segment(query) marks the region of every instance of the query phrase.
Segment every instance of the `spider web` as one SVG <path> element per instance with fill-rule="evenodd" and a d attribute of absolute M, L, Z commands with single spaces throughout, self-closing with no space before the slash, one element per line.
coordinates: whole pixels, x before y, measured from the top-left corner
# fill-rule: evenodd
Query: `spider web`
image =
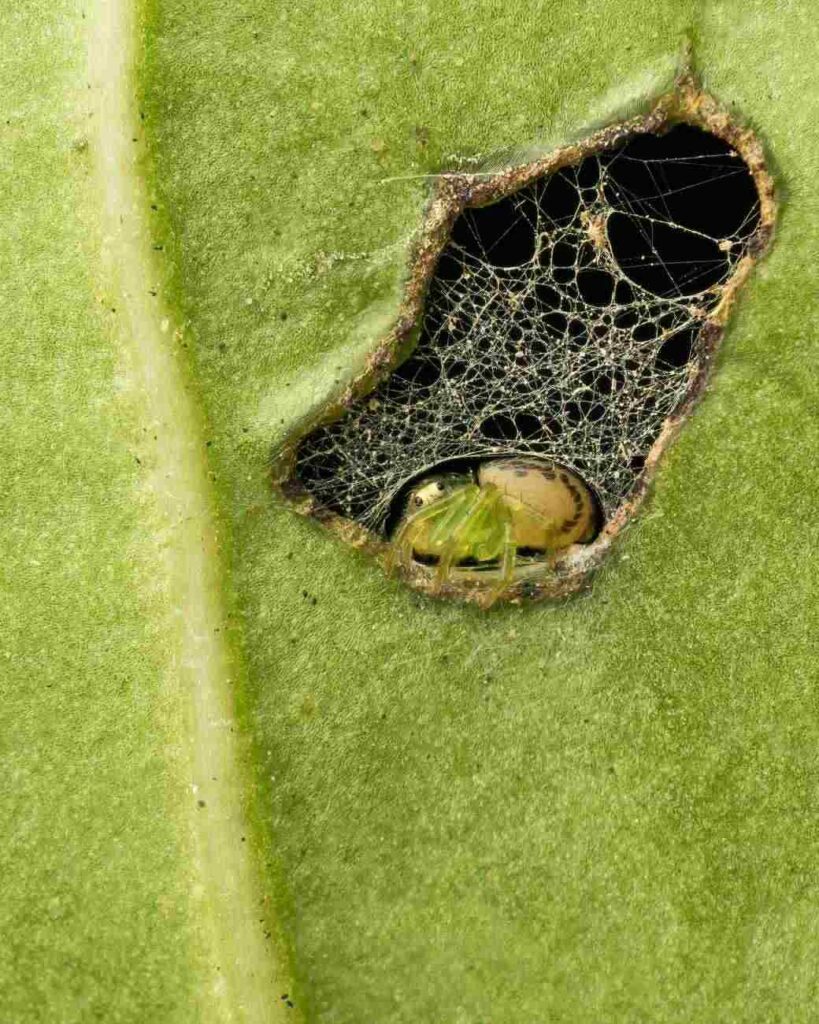
<path fill-rule="evenodd" d="M 684 399 L 702 358 L 701 327 L 746 248 L 759 219 L 758 195 L 746 165 L 724 142 L 698 129 L 680 125 L 661 136 L 639 136 L 620 148 L 590 156 L 489 206 L 466 210 L 457 220 L 430 287 L 417 348 L 391 376 L 336 422 L 317 428 L 300 443 L 295 474 L 319 504 L 384 535 L 394 503 L 410 481 L 456 460 L 477 460 L 514 454 L 550 457 L 575 469 L 596 492 L 606 519 L 630 493 L 664 422 Z"/>

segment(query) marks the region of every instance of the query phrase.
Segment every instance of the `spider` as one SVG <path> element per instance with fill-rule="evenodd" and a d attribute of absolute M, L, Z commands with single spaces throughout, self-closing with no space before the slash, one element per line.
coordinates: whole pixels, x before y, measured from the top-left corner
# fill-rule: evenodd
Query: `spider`
<path fill-rule="evenodd" d="M 490 606 L 513 580 L 518 551 L 552 554 L 573 544 L 587 542 L 597 533 L 598 506 L 589 488 L 572 470 L 545 459 L 514 458 L 487 460 L 472 474 L 456 473 L 434 475 L 421 480 L 409 494 L 405 510 L 392 541 L 391 562 L 409 570 L 414 560 L 436 561 L 435 588 L 436 592 L 450 579 L 454 568 L 465 563 L 482 567 L 500 566 L 500 577 L 482 602 Z"/>

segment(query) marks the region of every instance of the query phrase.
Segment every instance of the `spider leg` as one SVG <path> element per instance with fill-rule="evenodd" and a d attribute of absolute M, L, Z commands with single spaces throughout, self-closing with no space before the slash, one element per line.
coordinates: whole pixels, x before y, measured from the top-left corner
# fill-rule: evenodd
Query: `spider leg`
<path fill-rule="evenodd" d="M 407 528 L 408 524 L 405 524 L 399 532 L 392 544 L 387 559 L 387 570 L 391 573 L 397 566 L 407 571 L 412 560 L 413 548 L 413 541 L 411 532 Z"/>
<path fill-rule="evenodd" d="M 476 494 L 471 502 L 463 508 L 461 512 L 445 525 L 449 534 L 442 547 L 438 562 L 434 592 L 438 592 L 448 578 L 459 551 L 460 544 L 465 531 L 484 510 L 488 504 L 493 503 L 496 499 L 494 492 L 482 488 L 476 490 Z"/>
<path fill-rule="evenodd" d="M 482 608 L 489 609 L 514 580 L 514 570 L 516 562 L 517 549 L 513 539 L 512 521 L 511 517 L 507 517 L 503 529 L 503 541 L 501 561 L 501 574 L 497 582 L 481 597 L 480 604 Z"/>
<path fill-rule="evenodd" d="M 443 516 L 435 523 L 430 532 L 430 542 L 433 547 L 442 549 L 457 530 L 461 528 L 475 506 L 480 503 L 481 492 L 477 485 L 471 485 L 467 488 L 463 488 L 453 496 L 447 507 L 447 514 Z"/>
<path fill-rule="evenodd" d="M 406 570 L 410 568 L 414 549 L 414 532 L 419 525 L 446 517 L 458 503 L 457 494 L 452 494 L 410 515 L 402 525 L 392 542 L 391 549 L 387 556 L 387 569 L 390 573 L 397 565 Z"/>

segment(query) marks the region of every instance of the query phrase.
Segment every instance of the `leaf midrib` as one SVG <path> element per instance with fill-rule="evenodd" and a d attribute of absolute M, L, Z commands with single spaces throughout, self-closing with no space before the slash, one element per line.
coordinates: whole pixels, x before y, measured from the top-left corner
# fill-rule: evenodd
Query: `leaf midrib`
<path fill-rule="evenodd" d="M 187 385 L 187 370 L 174 353 L 174 340 L 181 323 L 160 285 L 165 276 L 152 243 L 148 191 L 138 164 L 139 115 L 134 100 L 138 19 L 134 0 L 98 0 L 89 31 L 89 68 L 94 100 L 96 183 L 101 209 L 105 286 L 119 315 L 113 317 L 127 384 L 157 440 L 152 464 L 146 467 L 144 495 L 162 525 L 156 572 L 164 580 L 173 613 L 176 648 L 167 652 L 169 674 L 190 700 L 189 731 L 191 782 L 190 817 L 195 861 L 192 877 L 204 895 L 196 901 L 209 985 L 203 994 L 207 1015 L 221 1021 L 276 1022 L 288 1012 L 276 997 L 286 974 L 265 937 L 258 910 L 262 895 L 246 820 L 231 688 L 236 661 L 225 637 L 220 563 L 213 491 L 210 484 L 201 416 Z"/>

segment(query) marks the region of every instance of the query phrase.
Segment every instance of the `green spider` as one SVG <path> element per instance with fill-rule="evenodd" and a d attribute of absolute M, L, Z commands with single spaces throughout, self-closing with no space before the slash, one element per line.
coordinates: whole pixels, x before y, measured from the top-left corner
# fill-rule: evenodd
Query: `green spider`
<path fill-rule="evenodd" d="M 442 474 L 424 478 L 409 494 L 404 514 L 392 541 L 391 562 L 408 571 L 414 560 L 436 561 L 435 591 L 450 580 L 454 569 L 465 562 L 480 567 L 500 566 L 500 573 L 495 585 L 486 593 L 485 604 L 492 604 L 513 580 L 518 551 L 542 552 L 547 560 L 563 548 L 591 540 L 596 532 L 598 515 L 596 502 L 590 490 L 576 474 L 558 463 L 534 458 L 510 458 L 485 461 L 474 474 Z"/>

